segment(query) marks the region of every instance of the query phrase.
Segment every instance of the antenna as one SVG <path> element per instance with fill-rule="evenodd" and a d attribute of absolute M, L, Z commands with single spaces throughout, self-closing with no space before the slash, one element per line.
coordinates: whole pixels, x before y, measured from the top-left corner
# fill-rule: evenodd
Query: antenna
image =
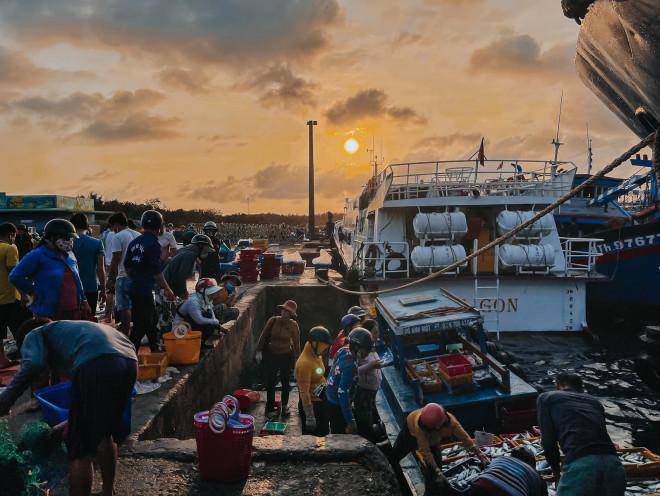
<path fill-rule="evenodd" d="M 589 176 L 591 173 L 593 161 L 592 144 L 592 139 L 590 138 L 589 131 L 589 126 L 587 122 L 586 126 L 587 140 L 587 165 L 588 167 L 587 172 Z"/>
<path fill-rule="evenodd" d="M 370 164 L 372 165 L 373 171 L 373 177 L 376 177 L 378 173 L 378 157 L 376 153 L 375 146 L 375 138 L 376 137 L 372 136 L 372 148 L 365 150 L 370 153 Z"/>
<path fill-rule="evenodd" d="M 555 170 L 557 165 L 559 149 L 564 143 L 560 142 L 559 139 L 560 127 L 562 110 L 563 102 L 563 96 L 564 92 L 562 91 L 560 101 L 559 114 L 558 114 L 556 135 L 552 142 L 551 142 L 554 147 L 554 158 L 553 163 Z"/>

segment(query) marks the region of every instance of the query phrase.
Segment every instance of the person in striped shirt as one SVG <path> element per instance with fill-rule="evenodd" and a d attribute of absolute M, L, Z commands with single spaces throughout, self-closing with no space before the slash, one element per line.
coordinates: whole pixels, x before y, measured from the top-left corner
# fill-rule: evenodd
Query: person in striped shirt
<path fill-rule="evenodd" d="M 548 496 L 547 485 L 536 470 L 536 463 L 534 455 L 528 448 L 520 446 L 514 449 L 509 457 L 496 457 L 487 468 L 473 481 L 470 496 Z"/>

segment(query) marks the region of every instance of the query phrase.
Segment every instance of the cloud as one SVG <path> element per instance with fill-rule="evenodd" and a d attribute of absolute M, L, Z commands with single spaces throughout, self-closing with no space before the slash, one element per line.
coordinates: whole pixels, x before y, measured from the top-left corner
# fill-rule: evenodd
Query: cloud
<path fill-rule="evenodd" d="M 134 113 L 122 119 L 111 121 L 100 119 L 95 120 L 74 136 L 78 136 L 84 140 L 97 143 L 137 141 L 149 141 L 179 136 L 177 132 L 171 129 L 181 121 L 175 117 L 166 118 L 142 113 Z"/>
<path fill-rule="evenodd" d="M 318 85 L 294 74 L 289 66 L 285 64 L 277 64 L 254 74 L 247 80 L 234 86 L 237 90 L 256 90 L 262 93 L 258 100 L 266 107 L 278 106 L 285 108 L 313 107 L 317 104 L 314 92 Z"/>
<path fill-rule="evenodd" d="M 427 40 L 423 36 L 417 33 L 412 33 L 404 31 L 402 32 L 393 40 L 392 44 L 394 49 L 402 48 L 408 46 L 427 43 Z"/>
<path fill-rule="evenodd" d="M 171 89 L 182 90 L 192 94 L 202 94 L 206 93 L 210 90 L 209 85 L 210 79 L 203 71 L 194 69 L 187 69 L 175 67 L 167 67 L 158 72 L 158 78 L 163 85 Z"/>
<path fill-rule="evenodd" d="M 87 93 L 77 92 L 62 98 L 47 98 L 42 96 L 26 97 L 13 101 L 9 104 L 10 108 L 22 114 L 34 116 L 44 126 L 48 129 L 68 132 L 67 140 L 79 140 L 92 143 L 154 140 L 178 136 L 173 128 L 180 122 L 178 118 L 153 115 L 147 112 L 165 99 L 164 94 L 148 89 L 138 89 L 134 91 L 119 90 L 107 98 L 99 93 Z"/>
<path fill-rule="evenodd" d="M 474 72 L 489 73 L 496 73 L 515 77 L 521 75 L 542 75 L 566 73 L 572 73 L 572 60 L 574 53 L 574 45 L 569 43 L 556 45 L 545 51 L 541 50 L 540 44 L 532 37 L 528 35 L 507 35 L 499 38 L 488 45 L 474 50 L 470 58 L 469 66 Z"/>
<path fill-rule="evenodd" d="M 343 16 L 338 0 L 204 0 L 173 2 L 169 0 L 117 0 L 110 2 L 102 0 L 22 0 L 18 2 L 3 2 L 0 6 L 0 16 L 7 31 L 16 37 L 36 43 L 67 41 L 78 44 L 111 46 L 127 54 L 136 50 L 154 54 L 167 53 L 170 59 L 175 55 L 184 60 L 230 63 L 243 65 L 247 62 L 278 59 L 287 60 L 314 55 L 328 44 L 327 30 L 341 20 Z"/>
<path fill-rule="evenodd" d="M 417 141 L 406 156 L 404 157 L 403 161 L 418 161 L 429 160 L 452 159 L 463 158 L 459 155 L 464 153 L 471 147 L 477 148 L 482 135 L 478 133 L 468 133 L 456 132 L 451 134 L 445 135 L 428 136 Z"/>
<path fill-rule="evenodd" d="M 388 117 L 396 121 L 417 124 L 422 124 L 426 122 L 426 119 L 418 114 L 414 109 L 407 107 L 387 106 L 388 98 L 384 91 L 374 88 L 361 91 L 343 101 L 336 102 L 324 113 L 329 121 L 334 124 L 343 124 L 366 118 L 373 118 Z"/>
<path fill-rule="evenodd" d="M 8 86 L 21 87 L 30 86 L 41 83 L 45 81 L 78 79 L 83 78 L 90 78 L 94 76 L 90 73 L 85 71 L 62 71 L 47 69 L 34 65 L 27 56 L 20 52 L 10 50 L 4 47 L 0 46 L 0 86 Z"/>
<path fill-rule="evenodd" d="M 248 194 L 254 199 L 281 201 L 301 200 L 307 198 L 308 192 L 308 172 L 306 167 L 287 164 L 271 163 L 250 176 L 242 178 L 229 176 L 222 181 L 212 181 L 202 186 L 190 189 L 185 196 L 190 199 L 203 199 L 219 203 L 243 201 Z M 347 176 L 341 168 L 316 171 L 315 182 L 315 192 L 320 198 L 335 199 L 343 195 L 355 193 L 365 182 L 365 178 L 361 176 Z"/>

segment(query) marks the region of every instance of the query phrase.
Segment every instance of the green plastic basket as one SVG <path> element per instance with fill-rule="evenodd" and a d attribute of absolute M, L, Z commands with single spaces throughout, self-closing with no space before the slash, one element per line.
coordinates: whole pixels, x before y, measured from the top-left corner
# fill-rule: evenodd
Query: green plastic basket
<path fill-rule="evenodd" d="M 287 428 L 287 424 L 282 422 L 269 421 L 263 426 L 262 432 L 267 432 L 273 434 L 284 434 Z"/>

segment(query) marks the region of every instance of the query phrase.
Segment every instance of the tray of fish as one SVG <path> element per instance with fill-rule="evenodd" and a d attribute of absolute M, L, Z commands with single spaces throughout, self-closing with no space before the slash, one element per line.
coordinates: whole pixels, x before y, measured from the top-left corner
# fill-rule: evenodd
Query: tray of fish
<path fill-rule="evenodd" d="M 536 458 L 544 456 L 544 449 L 541 443 L 541 438 L 531 438 L 529 439 L 525 439 L 515 442 L 516 445 L 525 447 L 531 450 Z"/>
<path fill-rule="evenodd" d="M 633 448 L 635 449 L 622 450 L 617 453 L 619 458 L 623 464 L 642 464 L 655 462 L 660 460 L 658 457 L 653 455 L 651 452 L 644 448 Z"/>
<path fill-rule="evenodd" d="M 453 488 L 460 491 L 468 489 L 471 481 L 477 477 L 483 471 L 483 465 L 477 458 L 468 458 L 457 464 L 452 467 L 443 471 L 443 473 Z"/>
<path fill-rule="evenodd" d="M 505 440 L 510 441 L 520 441 L 534 437 L 536 437 L 536 434 L 532 434 L 531 432 L 527 431 L 519 433 L 504 434 L 500 434 L 500 437 Z"/>
<path fill-rule="evenodd" d="M 507 455 L 512 451 L 515 446 L 513 444 L 504 442 L 498 444 L 480 447 L 480 449 L 486 456 L 490 458 L 494 458 Z"/>
<path fill-rule="evenodd" d="M 443 460 L 454 459 L 459 457 L 463 458 L 469 455 L 468 450 L 466 450 L 462 444 L 458 443 L 454 443 L 452 444 L 443 446 L 442 452 L 442 456 Z"/>
<path fill-rule="evenodd" d="M 625 496 L 654 495 L 660 494 L 660 482 L 656 479 L 657 480 L 639 481 L 628 481 L 625 492 Z"/>

